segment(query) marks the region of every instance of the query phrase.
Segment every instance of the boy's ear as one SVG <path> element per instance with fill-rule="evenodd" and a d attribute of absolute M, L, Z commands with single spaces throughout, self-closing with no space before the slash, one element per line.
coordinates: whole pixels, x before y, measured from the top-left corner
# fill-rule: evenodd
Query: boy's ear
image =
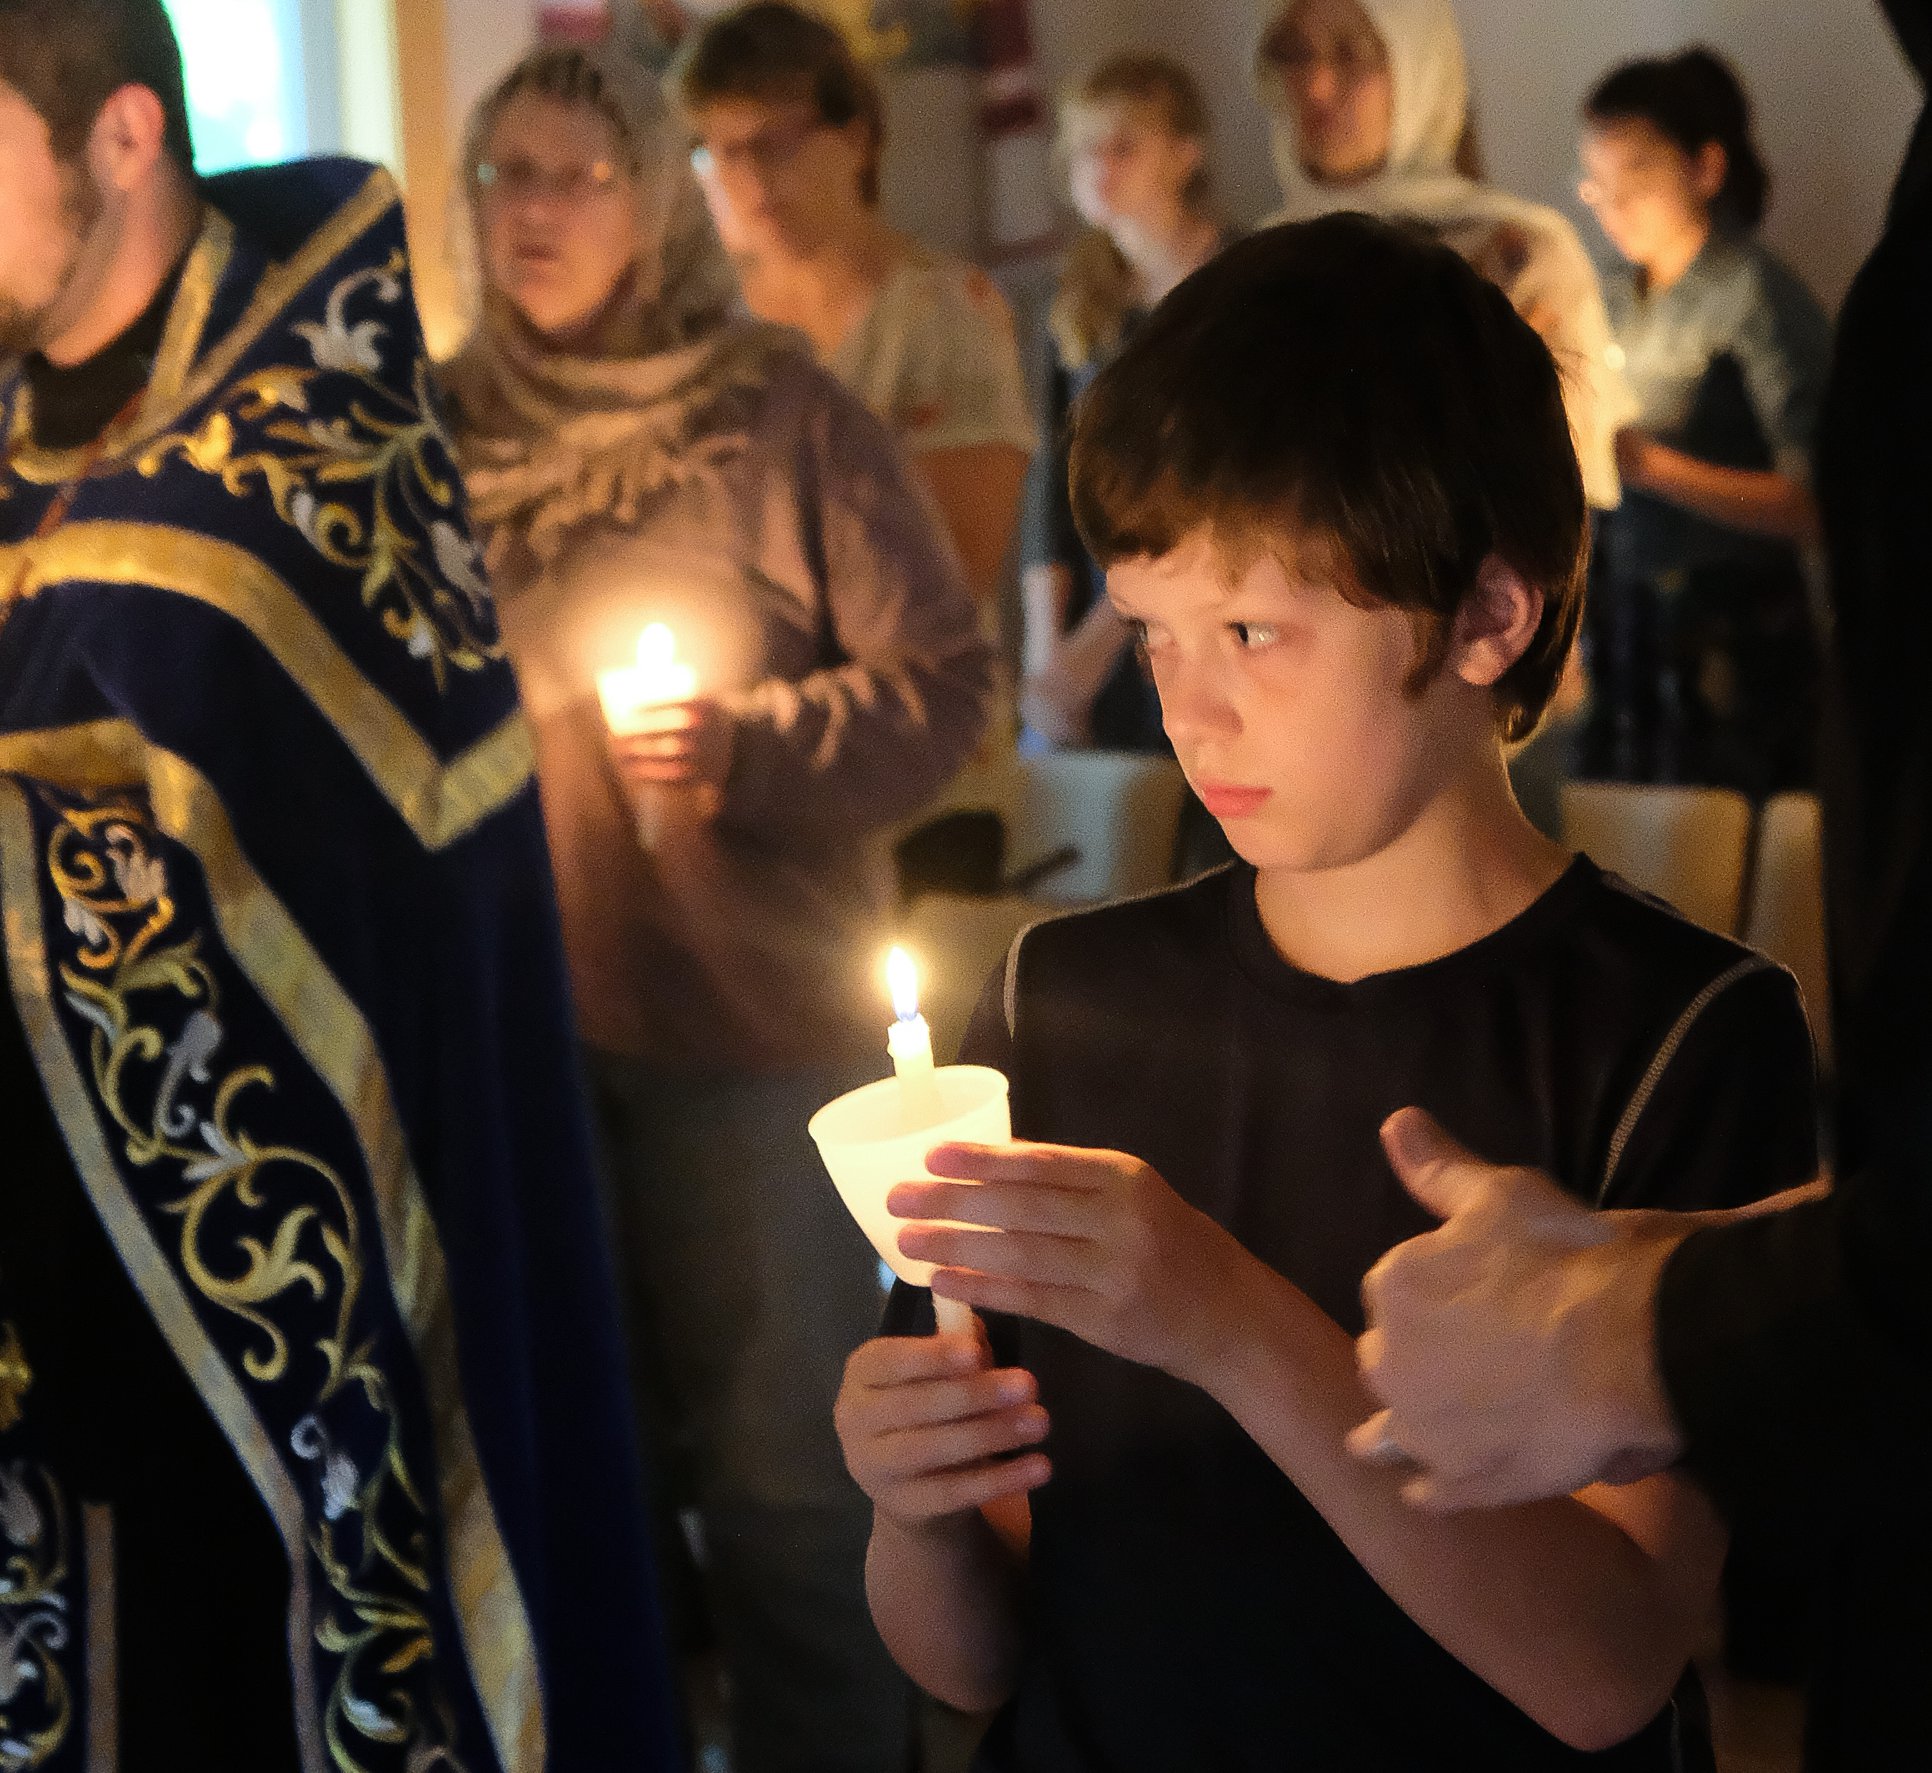
<path fill-rule="evenodd" d="M 1446 667 L 1473 687 L 1493 687 L 1528 650 L 1542 621 L 1545 605 L 1543 590 L 1529 583 L 1501 557 L 1491 554 L 1479 565 L 1474 588 L 1457 613 Z"/>

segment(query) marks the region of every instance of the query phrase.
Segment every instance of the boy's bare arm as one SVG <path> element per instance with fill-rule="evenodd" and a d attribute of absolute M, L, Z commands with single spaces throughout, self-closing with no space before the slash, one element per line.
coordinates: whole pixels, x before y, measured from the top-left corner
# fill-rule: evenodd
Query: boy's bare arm
<path fill-rule="evenodd" d="M 1262 1269 L 1259 1282 L 1242 1288 L 1251 1327 L 1203 1377 L 1208 1388 L 1311 1501 L 1383 1589 L 1446 1649 L 1559 1738 L 1582 1750 L 1604 1750 L 1636 1732 L 1665 1706 L 1695 1647 L 1708 1635 L 1727 1540 L 1716 1513 L 1693 1485 L 1667 1474 L 1616 1490 L 1599 1486 L 1576 1497 L 1448 1517 L 1421 1514 L 1403 1496 L 1404 1473 L 1364 1465 L 1345 1449 L 1352 1412 L 1373 1401 L 1361 1385 L 1349 1336 L 1287 1281 Z"/>
<path fill-rule="evenodd" d="M 1620 1492 L 1445 1519 L 1422 1514 L 1403 1500 L 1401 1474 L 1365 1466 L 1346 1451 L 1345 1438 L 1369 1407 L 1349 1335 L 1143 1164 L 1123 1154 L 1022 1146 L 1004 1150 L 945 1147 L 928 1160 L 933 1173 L 981 1182 L 905 1184 L 893 1194 L 895 1213 L 989 1228 L 961 1231 L 923 1223 L 900 1234 L 906 1253 L 943 1264 L 934 1290 L 983 1307 L 1049 1321 L 1125 1357 L 1160 1367 L 1212 1394 L 1309 1498 L 1382 1588 L 1448 1651 L 1555 1735 L 1581 1749 L 1600 1749 L 1630 1736 L 1663 1708 L 1708 1620 L 1723 1556 L 1723 1531 L 1698 1493 L 1666 1477 Z"/>
<path fill-rule="evenodd" d="M 874 1524 L 867 1562 L 867 1595 L 881 1636 L 902 1668 L 926 1691 L 964 1711 L 991 1711 L 1009 1696 L 1016 1676 L 1020 1643 L 1019 1610 L 1029 1516 L 1025 1496 L 1049 1475 L 1045 1458 L 1034 1451 L 1048 1428 L 1031 1376 L 1013 1369 L 993 1371 L 983 1334 L 881 1339 L 866 1344 L 852 1355 L 837 1406 L 837 1425 L 852 1475 L 874 1502 Z"/>

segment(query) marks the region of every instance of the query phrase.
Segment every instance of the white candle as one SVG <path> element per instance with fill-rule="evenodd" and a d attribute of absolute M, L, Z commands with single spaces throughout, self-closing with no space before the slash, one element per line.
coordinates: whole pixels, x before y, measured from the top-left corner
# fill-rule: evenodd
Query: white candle
<path fill-rule="evenodd" d="M 908 1132 L 939 1124 L 946 1117 L 935 1070 L 930 1028 L 919 1009 L 918 969 L 905 949 L 895 946 L 887 958 L 887 978 L 896 1018 L 888 1031 L 888 1050 L 898 1079 L 902 1124 Z"/>
<path fill-rule="evenodd" d="M 688 662 L 678 661 L 675 634 L 665 623 L 648 624 L 638 638 L 635 664 L 605 671 L 597 677 L 598 694 L 606 723 L 613 735 L 622 737 L 639 731 L 645 710 L 669 703 L 690 700 L 696 693 L 696 672 Z M 639 840 L 646 852 L 657 850 L 664 795 L 660 784 L 646 784 L 633 801 Z"/>
<path fill-rule="evenodd" d="M 907 1133 L 939 1127 L 948 1119 L 938 1085 L 929 1025 L 919 1010 L 919 982 L 916 964 L 903 948 L 895 946 L 887 956 L 887 977 L 896 1018 L 888 1031 L 888 1049 L 899 1085 L 901 1125 Z M 943 1334 L 970 1334 L 974 1323 L 972 1308 L 963 1302 L 934 1295 L 933 1302 L 937 1329 Z"/>

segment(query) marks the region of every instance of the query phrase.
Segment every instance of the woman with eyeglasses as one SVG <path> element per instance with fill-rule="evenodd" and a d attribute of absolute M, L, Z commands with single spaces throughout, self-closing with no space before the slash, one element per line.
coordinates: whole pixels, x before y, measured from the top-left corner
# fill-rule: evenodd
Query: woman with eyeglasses
<path fill-rule="evenodd" d="M 725 1660 L 739 1773 L 900 1773 L 911 1727 L 909 1692 L 872 1630 L 862 1590 L 869 1509 L 843 1469 L 830 1417 L 846 1355 L 874 1331 L 882 1302 L 875 1259 L 825 1179 L 805 1127 L 819 1105 L 879 1071 L 877 966 L 891 884 L 882 831 L 929 800 L 976 742 L 990 693 L 992 663 L 955 558 L 887 429 L 784 331 L 735 316 L 736 288 L 660 95 L 641 68 L 561 47 L 536 50 L 502 80 L 475 113 L 467 164 L 481 287 L 472 337 L 447 374 L 453 429 L 532 729 L 632 1337 L 640 1413 L 657 1459 L 667 1561 L 679 1552 L 674 1510 L 694 1505 L 703 1524 L 703 1587 Z M 630 663 L 655 622 L 696 676 L 611 737 L 598 701 L 598 674 Z"/>
<path fill-rule="evenodd" d="M 804 332 L 821 360 L 878 412 L 911 452 L 943 516 L 991 625 L 1034 437 L 1010 310 L 981 270 L 925 246 L 890 227 L 879 210 L 883 117 L 879 88 L 834 25 L 780 0 L 759 0 L 709 21 L 683 44 L 670 83 L 697 141 L 693 164 L 753 313 Z"/>
<path fill-rule="evenodd" d="M 1621 261 L 1604 281 L 1617 347 L 1640 410 L 1616 440 L 1625 501 L 1601 532 L 1603 563 L 1587 638 L 1596 697 L 1580 760 L 1593 775 L 1727 785 L 1758 795 L 1811 785 L 1819 705 L 1819 654 L 1801 551 L 1817 537 L 1809 460 L 1830 359 L 1830 323 L 1802 281 L 1756 238 L 1771 184 L 1753 137 L 1749 101 L 1732 69 L 1709 49 L 1693 48 L 1670 57 L 1631 61 L 1606 76 L 1585 101 L 1580 192 Z"/>
<path fill-rule="evenodd" d="M 1601 511 L 1619 501 L 1613 437 L 1632 415 L 1630 396 L 1612 362 L 1609 330 L 1596 273 L 1572 226 L 1560 214 L 1481 183 L 1470 111 L 1465 50 L 1451 0 L 1260 0 L 1262 29 L 1256 72 L 1272 120 L 1274 159 L 1285 202 L 1273 221 L 1299 220 L 1338 210 L 1354 210 L 1417 223 L 1433 231 L 1498 284 L 1548 341 L 1564 375 L 1567 404 L 1590 503 Z"/>

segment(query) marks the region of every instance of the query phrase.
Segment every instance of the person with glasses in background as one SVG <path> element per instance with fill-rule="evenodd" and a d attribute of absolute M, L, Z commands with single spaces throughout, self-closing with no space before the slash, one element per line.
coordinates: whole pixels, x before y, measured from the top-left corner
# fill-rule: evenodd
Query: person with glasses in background
<path fill-rule="evenodd" d="M 1035 437 L 1012 314 L 1003 296 L 982 269 L 923 244 L 889 225 L 880 208 L 884 121 L 880 87 L 836 26 L 782 0 L 757 0 L 707 22 L 684 42 L 667 79 L 695 139 L 693 166 L 752 313 L 803 332 L 821 361 L 883 419 L 907 449 L 965 567 L 984 635 L 1001 653 L 1009 554 Z M 960 776 L 912 819 L 898 851 L 902 886 L 909 894 L 929 885 L 996 891 L 1006 850 L 997 809 L 1009 803 L 1019 729 L 1010 667 L 1002 670 L 984 739 Z"/>
<path fill-rule="evenodd" d="M 660 1452 L 661 1542 L 673 1571 L 688 1561 L 674 1510 L 693 1506 L 701 1523 L 704 1591 L 723 1656 L 737 1773 L 902 1773 L 912 1728 L 910 1692 L 871 1628 L 862 1585 L 867 1507 L 842 1467 L 830 1415 L 846 1356 L 875 1328 L 882 1302 L 876 1258 L 828 1184 L 805 1129 L 817 1107 L 879 1071 L 876 962 L 891 885 L 882 831 L 936 795 L 980 735 L 992 668 L 958 565 L 889 431 L 787 332 L 737 315 L 737 290 L 660 91 L 639 64 L 563 46 L 535 50 L 484 98 L 469 134 L 471 223 L 482 283 L 472 337 L 446 374 L 457 447 L 529 712 L 628 1315 L 639 1412 Z M 599 706 L 597 676 L 629 660 L 647 623 L 666 623 L 696 683 L 613 740 Z"/>
<path fill-rule="evenodd" d="M 711 21 L 685 43 L 669 78 L 697 141 L 693 166 L 753 313 L 804 332 L 821 360 L 885 420 L 912 454 L 938 504 L 983 607 L 996 603 L 1034 437 L 1010 309 L 985 272 L 894 230 L 879 209 L 884 110 L 877 85 L 835 26 L 781 0 L 760 0 Z"/>

